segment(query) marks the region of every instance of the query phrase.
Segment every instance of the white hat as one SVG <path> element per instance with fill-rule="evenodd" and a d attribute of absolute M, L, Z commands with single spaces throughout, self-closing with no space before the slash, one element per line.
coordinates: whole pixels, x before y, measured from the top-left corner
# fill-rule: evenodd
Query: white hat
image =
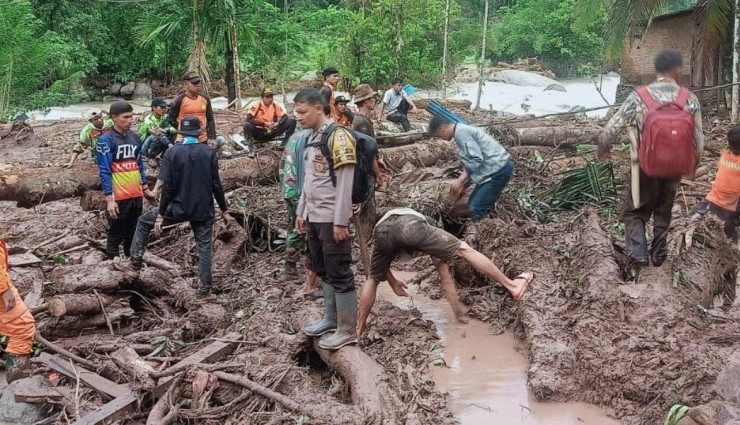
<path fill-rule="evenodd" d="M 83 114 L 83 117 L 89 121 L 95 118 L 103 115 L 103 111 L 101 109 L 97 108 L 92 108 L 88 110 Z"/>

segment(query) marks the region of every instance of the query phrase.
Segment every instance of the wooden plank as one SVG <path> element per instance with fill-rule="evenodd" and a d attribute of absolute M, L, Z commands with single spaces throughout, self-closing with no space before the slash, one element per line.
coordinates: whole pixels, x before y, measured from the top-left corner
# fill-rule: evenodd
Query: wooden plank
<path fill-rule="evenodd" d="M 201 363 L 212 363 L 219 360 L 234 349 L 235 342 L 228 342 L 225 340 L 233 340 L 237 341 L 241 339 L 242 335 L 236 332 L 225 334 L 221 341 L 215 341 L 160 373 L 160 374 L 171 374 L 160 379 L 153 391 L 155 397 L 160 397 L 169 389 L 168 383 L 174 378 L 174 374 L 180 371 Z"/>
<path fill-rule="evenodd" d="M 138 404 L 138 397 L 128 390 L 126 394 L 121 395 L 75 422 L 71 425 L 103 425 L 110 424 L 124 417 L 134 411 Z M 231 351 L 238 342 L 216 341 L 201 349 L 192 355 L 184 359 L 163 372 L 175 374 L 188 368 L 201 363 L 209 363 L 218 360 Z M 174 376 L 166 376 L 160 379 L 152 392 L 155 397 L 160 397 L 165 394 L 173 382 Z M 241 333 L 229 333 L 222 339 L 227 340 L 241 340 Z"/>
<path fill-rule="evenodd" d="M 137 409 L 138 403 L 138 398 L 133 392 L 129 391 L 126 393 L 117 397 L 113 400 L 88 414 L 74 422 L 72 425 L 102 425 L 111 424 L 123 418 L 132 413 Z"/>
<path fill-rule="evenodd" d="M 20 254 L 10 255 L 8 258 L 8 262 L 10 267 L 28 266 L 42 263 L 41 259 L 30 253 Z"/>
<path fill-rule="evenodd" d="M 76 364 L 73 369 L 69 361 L 59 356 L 42 352 L 39 357 L 34 360 L 40 362 L 54 370 L 72 379 L 76 379 L 75 368 L 79 375 L 80 380 L 103 395 L 110 398 L 116 398 L 124 395 L 130 390 L 127 386 L 116 383 L 105 378 Z"/>
<path fill-rule="evenodd" d="M 46 387 L 48 388 L 18 389 L 14 395 L 16 402 L 32 403 L 53 402 L 58 402 L 63 400 L 66 397 L 56 389 Z"/>

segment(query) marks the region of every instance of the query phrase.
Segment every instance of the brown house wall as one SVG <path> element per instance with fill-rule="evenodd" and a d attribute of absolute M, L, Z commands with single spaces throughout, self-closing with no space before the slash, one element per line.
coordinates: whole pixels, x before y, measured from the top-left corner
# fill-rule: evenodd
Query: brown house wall
<path fill-rule="evenodd" d="M 692 69 L 691 64 L 695 62 L 692 55 L 694 36 L 696 29 L 695 22 L 692 13 L 668 17 L 654 22 L 643 34 L 642 38 L 634 36 L 626 40 L 625 53 L 622 60 L 622 84 L 645 84 L 651 82 L 655 77 L 653 59 L 656 53 L 665 48 L 673 48 L 681 52 L 684 60 L 684 79 L 683 84 L 698 85 L 698 74 L 694 71 L 694 78 L 689 79 Z M 698 68 L 695 63 L 694 68 Z"/>

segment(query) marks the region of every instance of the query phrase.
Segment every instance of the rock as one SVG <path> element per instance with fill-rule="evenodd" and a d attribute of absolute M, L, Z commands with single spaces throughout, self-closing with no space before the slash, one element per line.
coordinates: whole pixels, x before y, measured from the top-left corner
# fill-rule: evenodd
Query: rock
<path fill-rule="evenodd" d="M 695 407 L 689 409 L 686 417 L 691 418 L 697 425 L 716 425 L 718 421 L 717 419 L 717 415 L 719 408 L 723 403 L 716 401 L 709 402 L 710 403 Z"/>
<path fill-rule="evenodd" d="M 714 387 L 715 391 L 721 398 L 730 403 L 736 404 L 740 404 L 740 379 L 737 378 L 740 376 L 740 351 L 735 351 L 730 357 L 726 366 L 719 374 L 716 380 Z"/>
<path fill-rule="evenodd" d="M 119 96 L 115 96 L 107 95 L 108 96 L 103 96 L 102 101 L 106 103 L 111 103 L 121 99 Z"/>
<path fill-rule="evenodd" d="M 113 83 L 108 89 L 108 93 L 111 95 L 119 95 L 123 86 L 121 83 Z"/>
<path fill-rule="evenodd" d="M 543 91 L 556 91 L 567 92 L 566 88 L 562 85 L 558 83 L 554 83 L 547 86 Z"/>
<path fill-rule="evenodd" d="M 123 86 L 120 90 L 120 94 L 123 96 L 129 96 L 133 94 L 136 88 L 136 83 L 132 81 Z"/>
<path fill-rule="evenodd" d="M 299 79 L 302 81 L 312 81 L 317 79 L 317 73 L 315 72 L 306 72 L 306 73 L 302 75 Z"/>
<path fill-rule="evenodd" d="M 717 413 L 717 425 L 740 425 L 740 408 L 724 403 L 719 406 Z"/>
<path fill-rule="evenodd" d="M 32 424 L 45 418 L 50 410 L 48 406 L 43 404 L 32 404 L 15 402 L 15 394 L 19 389 L 28 390 L 36 389 L 51 385 L 47 379 L 39 375 L 19 380 L 12 383 L 2 392 L 2 397 L 0 397 L 0 422 L 7 422 L 21 424 Z"/>
<path fill-rule="evenodd" d="M 530 72 L 515 70 L 505 70 L 503 71 L 497 72 L 490 76 L 489 77 L 489 81 L 500 82 L 508 84 L 523 86 L 546 87 L 557 85 L 562 85 L 553 79 L 537 74 Z M 564 86 L 562 91 L 565 91 Z"/>
<path fill-rule="evenodd" d="M 148 84 L 144 83 L 137 83 L 134 90 L 132 100 L 144 100 L 148 101 L 152 99 L 152 88 Z"/>

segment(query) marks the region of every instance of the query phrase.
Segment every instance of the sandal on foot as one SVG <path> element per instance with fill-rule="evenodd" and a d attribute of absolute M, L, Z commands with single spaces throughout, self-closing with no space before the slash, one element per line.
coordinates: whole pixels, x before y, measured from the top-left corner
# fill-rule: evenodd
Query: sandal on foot
<path fill-rule="evenodd" d="M 518 296 L 517 297 L 513 297 L 516 301 L 520 301 L 523 297 L 534 278 L 534 274 L 531 272 L 523 272 L 514 279 L 515 280 L 523 279 L 526 281 L 525 282 Z"/>

